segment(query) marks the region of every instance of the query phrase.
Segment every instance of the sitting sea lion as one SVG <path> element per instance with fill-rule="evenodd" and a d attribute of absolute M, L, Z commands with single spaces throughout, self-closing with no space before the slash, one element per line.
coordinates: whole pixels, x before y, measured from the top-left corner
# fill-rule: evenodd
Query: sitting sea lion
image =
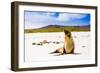
<path fill-rule="evenodd" d="M 64 35 L 65 33 L 64 40 L 64 46 L 63 47 L 58 49 L 51 53 L 57 53 L 66 54 L 70 54 L 74 53 L 74 41 L 72 37 L 71 32 L 67 30 L 64 30 Z"/>

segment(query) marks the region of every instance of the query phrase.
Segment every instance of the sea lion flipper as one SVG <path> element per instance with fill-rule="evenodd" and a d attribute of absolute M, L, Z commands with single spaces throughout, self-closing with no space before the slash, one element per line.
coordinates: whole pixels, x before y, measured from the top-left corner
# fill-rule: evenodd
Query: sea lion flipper
<path fill-rule="evenodd" d="M 59 53 L 56 49 L 55 51 L 50 53 L 51 54 L 55 53 Z"/>
<path fill-rule="evenodd" d="M 49 53 L 51 54 L 56 53 L 64 53 L 64 48 L 59 48 L 53 52 Z"/>

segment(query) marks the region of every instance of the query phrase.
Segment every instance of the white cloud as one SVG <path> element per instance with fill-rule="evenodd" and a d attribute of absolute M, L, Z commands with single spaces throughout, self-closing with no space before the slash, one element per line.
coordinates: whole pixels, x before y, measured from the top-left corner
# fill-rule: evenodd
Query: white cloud
<path fill-rule="evenodd" d="M 60 13 L 59 16 L 58 20 L 63 21 L 69 21 L 70 19 L 69 14 L 64 13 Z"/>
<path fill-rule="evenodd" d="M 67 13 L 69 14 L 65 13 L 60 13 L 59 16 L 58 20 L 63 21 L 70 21 L 72 19 L 80 19 L 85 17 L 87 15 L 85 14 L 73 14 Z"/>
<path fill-rule="evenodd" d="M 69 14 L 70 18 L 75 18 L 80 19 L 85 17 L 87 15 L 85 14 Z"/>

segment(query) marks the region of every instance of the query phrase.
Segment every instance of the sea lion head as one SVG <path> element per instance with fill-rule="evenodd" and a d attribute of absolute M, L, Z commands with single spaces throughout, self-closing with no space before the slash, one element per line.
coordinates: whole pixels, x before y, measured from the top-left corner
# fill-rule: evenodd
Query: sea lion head
<path fill-rule="evenodd" d="M 70 39 L 71 36 L 71 32 L 67 30 L 64 30 L 65 35 L 67 35 Z"/>

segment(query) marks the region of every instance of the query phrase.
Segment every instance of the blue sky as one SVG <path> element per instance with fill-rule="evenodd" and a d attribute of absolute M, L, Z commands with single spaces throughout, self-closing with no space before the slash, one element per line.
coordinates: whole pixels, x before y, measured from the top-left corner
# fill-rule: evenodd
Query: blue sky
<path fill-rule="evenodd" d="M 24 19 L 25 23 L 24 21 L 25 25 L 25 29 L 34 29 L 43 27 L 49 25 L 56 25 L 71 26 L 85 26 L 90 25 L 90 14 L 86 14 L 74 13 L 60 12 L 47 12 L 33 11 L 24 11 Z"/>

